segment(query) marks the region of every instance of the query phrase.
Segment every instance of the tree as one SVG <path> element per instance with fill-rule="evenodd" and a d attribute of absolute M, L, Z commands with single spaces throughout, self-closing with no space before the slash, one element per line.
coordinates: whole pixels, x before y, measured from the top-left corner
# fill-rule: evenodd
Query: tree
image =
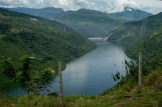
<path fill-rule="evenodd" d="M 53 78 L 52 77 L 52 71 L 51 73 L 50 69 L 47 69 L 43 70 L 40 72 L 38 77 L 40 78 L 38 80 L 40 81 L 39 85 L 40 87 L 39 88 L 41 92 L 42 90 L 44 95 L 45 93 L 45 91 L 49 91 L 48 88 L 49 87 L 51 87 L 50 84 Z"/>
<path fill-rule="evenodd" d="M 30 79 L 31 76 L 30 75 L 31 71 L 30 66 L 31 62 L 31 58 L 28 56 L 23 56 L 25 57 L 21 58 L 22 63 L 21 74 L 20 76 L 19 74 L 20 78 L 19 79 L 23 89 L 29 93 L 29 91 L 27 87 L 25 86 L 28 86 L 28 82 L 31 81 L 31 77 Z"/>
<path fill-rule="evenodd" d="M 4 58 L 3 65 L 3 74 L 4 74 L 11 79 L 16 80 L 20 83 L 22 90 L 26 91 L 28 94 L 31 93 L 38 93 L 42 91 L 43 91 L 43 95 L 47 89 L 48 92 L 48 89 L 46 88 L 50 87 L 50 84 L 52 80 L 52 78 L 53 72 L 52 74 L 51 69 L 47 69 L 39 71 L 33 70 L 32 71 L 31 64 L 31 59 L 33 59 L 33 57 L 25 56 L 22 58 L 21 59 L 22 65 L 17 71 L 13 66 L 13 65 L 11 61 L 11 58 L 5 59 Z"/>
<path fill-rule="evenodd" d="M 122 85 L 123 81 L 127 81 L 129 79 L 133 79 L 134 81 L 138 81 L 138 68 L 136 63 L 132 61 L 129 62 L 125 60 L 125 67 L 126 73 L 125 77 L 122 75 L 121 74 L 118 70 L 116 74 L 112 74 L 112 76 L 115 82 L 117 81 L 118 83 L 121 79 L 122 80 L 122 84 L 121 82 Z"/>
<path fill-rule="evenodd" d="M 126 79 L 135 79 L 133 80 L 138 81 L 138 68 L 137 64 L 133 61 L 132 60 L 129 62 L 125 60 L 125 64 L 126 74 L 125 78 L 126 76 Z"/>
<path fill-rule="evenodd" d="M 11 58 L 6 58 L 8 59 L 3 59 L 2 63 L 3 63 L 2 67 L 3 65 L 3 72 L 1 72 L 10 78 L 8 79 L 14 79 L 16 75 L 16 71 L 14 67 L 13 66 L 13 61 L 12 63 Z"/>

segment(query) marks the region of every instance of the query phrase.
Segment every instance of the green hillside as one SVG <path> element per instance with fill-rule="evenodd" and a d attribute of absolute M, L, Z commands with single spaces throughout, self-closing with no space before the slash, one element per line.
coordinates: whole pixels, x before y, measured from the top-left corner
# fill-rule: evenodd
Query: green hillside
<path fill-rule="evenodd" d="M 162 13 L 159 13 L 159 14 L 152 16 L 149 17 L 145 19 L 139 21 L 129 22 L 126 23 L 120 26 L 116 29 L 113 32 L 109 39 L 111 41 L 119 42 L 125 44 L 129 45 L 134 43 L 136 41 L 140 39 L 141 37 L 146 36 L 150 34 L 151 33 L 156 31 L 162 27 Z M 141 29 L 142 25 L 143 27 L 141 31 Z M 140 35 L 141 32 L 141 36 Z"/>
<path fill-rule="evenodd" d="M 127 52 L 130 57 L 132 57 L 137 58 L 138 52 L 139 49 L 142 52 L 144 61 L 145 61 L 146 65 L 148 65 L 154 68 L 160 67 L 161 69 L 162 65 L 162 29 L 161 31 L 162 27 L 161 26 L 161 29 L 154 32 L 153 32 L 147 36 L 142 38 L 129 47 L 128 48 L 126 52 Z"/>
<path fill-rule="evenodd" d="M 140 50 L 143 54 L 143 57 L 145 64 L 151 66 L 155 68 L 160 64 L 161 67 L 162 55 L 162 29 L 162 13 L 159 13 L 159 14 L 152 16 L 140 21 L 137 21 L 126 23 L 115 30 L 108 40 L 113 41 L 123 44 L 126 44 L 127 48 L 126 53 L 131 57 L 137 59 L 138 53 Z M 142 31 L 141 29 L 142 26 Z"/>
<path fill-rule="evenodd" d="M 37 68 L 46 66 L 56 67 L 58 62 L 56 61 L 61 60 L 66 63 L 66 62 L 70 60 L 78 57 L 84 54 L 94 48 L 95 48 L 95 44 L 88 40 L 84 38 L 79 34 L 71 29 L 71 28 L 67 27 L 64 25 L 54 21 L 50 21 L 42 18 L 32 16 L 9 11 L 2 9 L 0 9 L 0 57 L 11 57 L 19 63 L 18 59 L 25 55 L 29 55 L 33 57 L 35 57 L 36 61 L 35 60 L 37 66 L 39 67 Z M 64 28 L 66 29 L 64 32 Z"/>
<path fill-rule="evenodd" d="M 83 35 L 87 37 L 97 37 L 106 35 L 109 32 L 113 29 L 120 25 L 122 23 L 112 18 L 106 13 L 99 12 L 94 10 L 81 9 L 77 11 L 68 11 L 67 13 L 54 18 L 53 19 L 65 24 L 71 27 L 75 30 L 82 34 Z"/>

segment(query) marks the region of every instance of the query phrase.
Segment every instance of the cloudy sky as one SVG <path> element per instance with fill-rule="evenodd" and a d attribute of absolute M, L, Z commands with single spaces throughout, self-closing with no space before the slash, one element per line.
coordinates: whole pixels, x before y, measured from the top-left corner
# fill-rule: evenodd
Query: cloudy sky
<path fill-rule="evenodd" d="M 85 8 L 89 9 L 96 10 L 104 12 L 109 12 L 107 13 L 114 12 L 118 12 L 123 11 L 124 7 L 128 6 L 131 7 L 138 9 L 139 9 L 155 14 L 161 12 L 162 12 L 162 0 L 0 0 L 0 7 L 23 7 L 38 8 L 51 7 L 62 8 L 65 10 L 77 10 L 81 8 Z"/>

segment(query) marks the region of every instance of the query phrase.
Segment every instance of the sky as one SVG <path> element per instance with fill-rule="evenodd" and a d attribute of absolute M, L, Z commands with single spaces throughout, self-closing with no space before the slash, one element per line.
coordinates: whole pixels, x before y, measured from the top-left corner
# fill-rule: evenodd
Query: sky
<path fill-rule="evenodd" d="M 65 10 L 77 10 L 81 8 L 91 9 L 92 10 L 96 10 L 104 12 L 112 13 L 113 12 L 120 12 L 124 10 L 124 7 L 131 7 L 137 9 L 143 10 L 153 14 L 158 14 L 156 13 L 162 12 L 162 0 L 0 0 L 0 7 L 21 7 L 38 8 L 53 7 L 58 8 L 62 8 Z"/>

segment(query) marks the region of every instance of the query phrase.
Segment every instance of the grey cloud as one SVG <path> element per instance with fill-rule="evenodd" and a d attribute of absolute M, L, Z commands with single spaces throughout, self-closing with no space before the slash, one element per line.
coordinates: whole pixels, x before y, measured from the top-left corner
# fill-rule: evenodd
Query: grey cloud
<path fill-rule="evenodd" d="M 160 0 L 125 0 L 0 0 L 0 6 L 5 7 L 26 7 L 37 8 L 52 7 L 63 8 L 65 10 L 77 10 L 81 8 L 84 8 L 97 10 L 105 12 L 116 12 L 123 11 L 124 7 L 128 6 L 131 7 L 139 9 L 142 9 L 150 12 L 155 13 L 162 11 L 162 1 Z"/>

